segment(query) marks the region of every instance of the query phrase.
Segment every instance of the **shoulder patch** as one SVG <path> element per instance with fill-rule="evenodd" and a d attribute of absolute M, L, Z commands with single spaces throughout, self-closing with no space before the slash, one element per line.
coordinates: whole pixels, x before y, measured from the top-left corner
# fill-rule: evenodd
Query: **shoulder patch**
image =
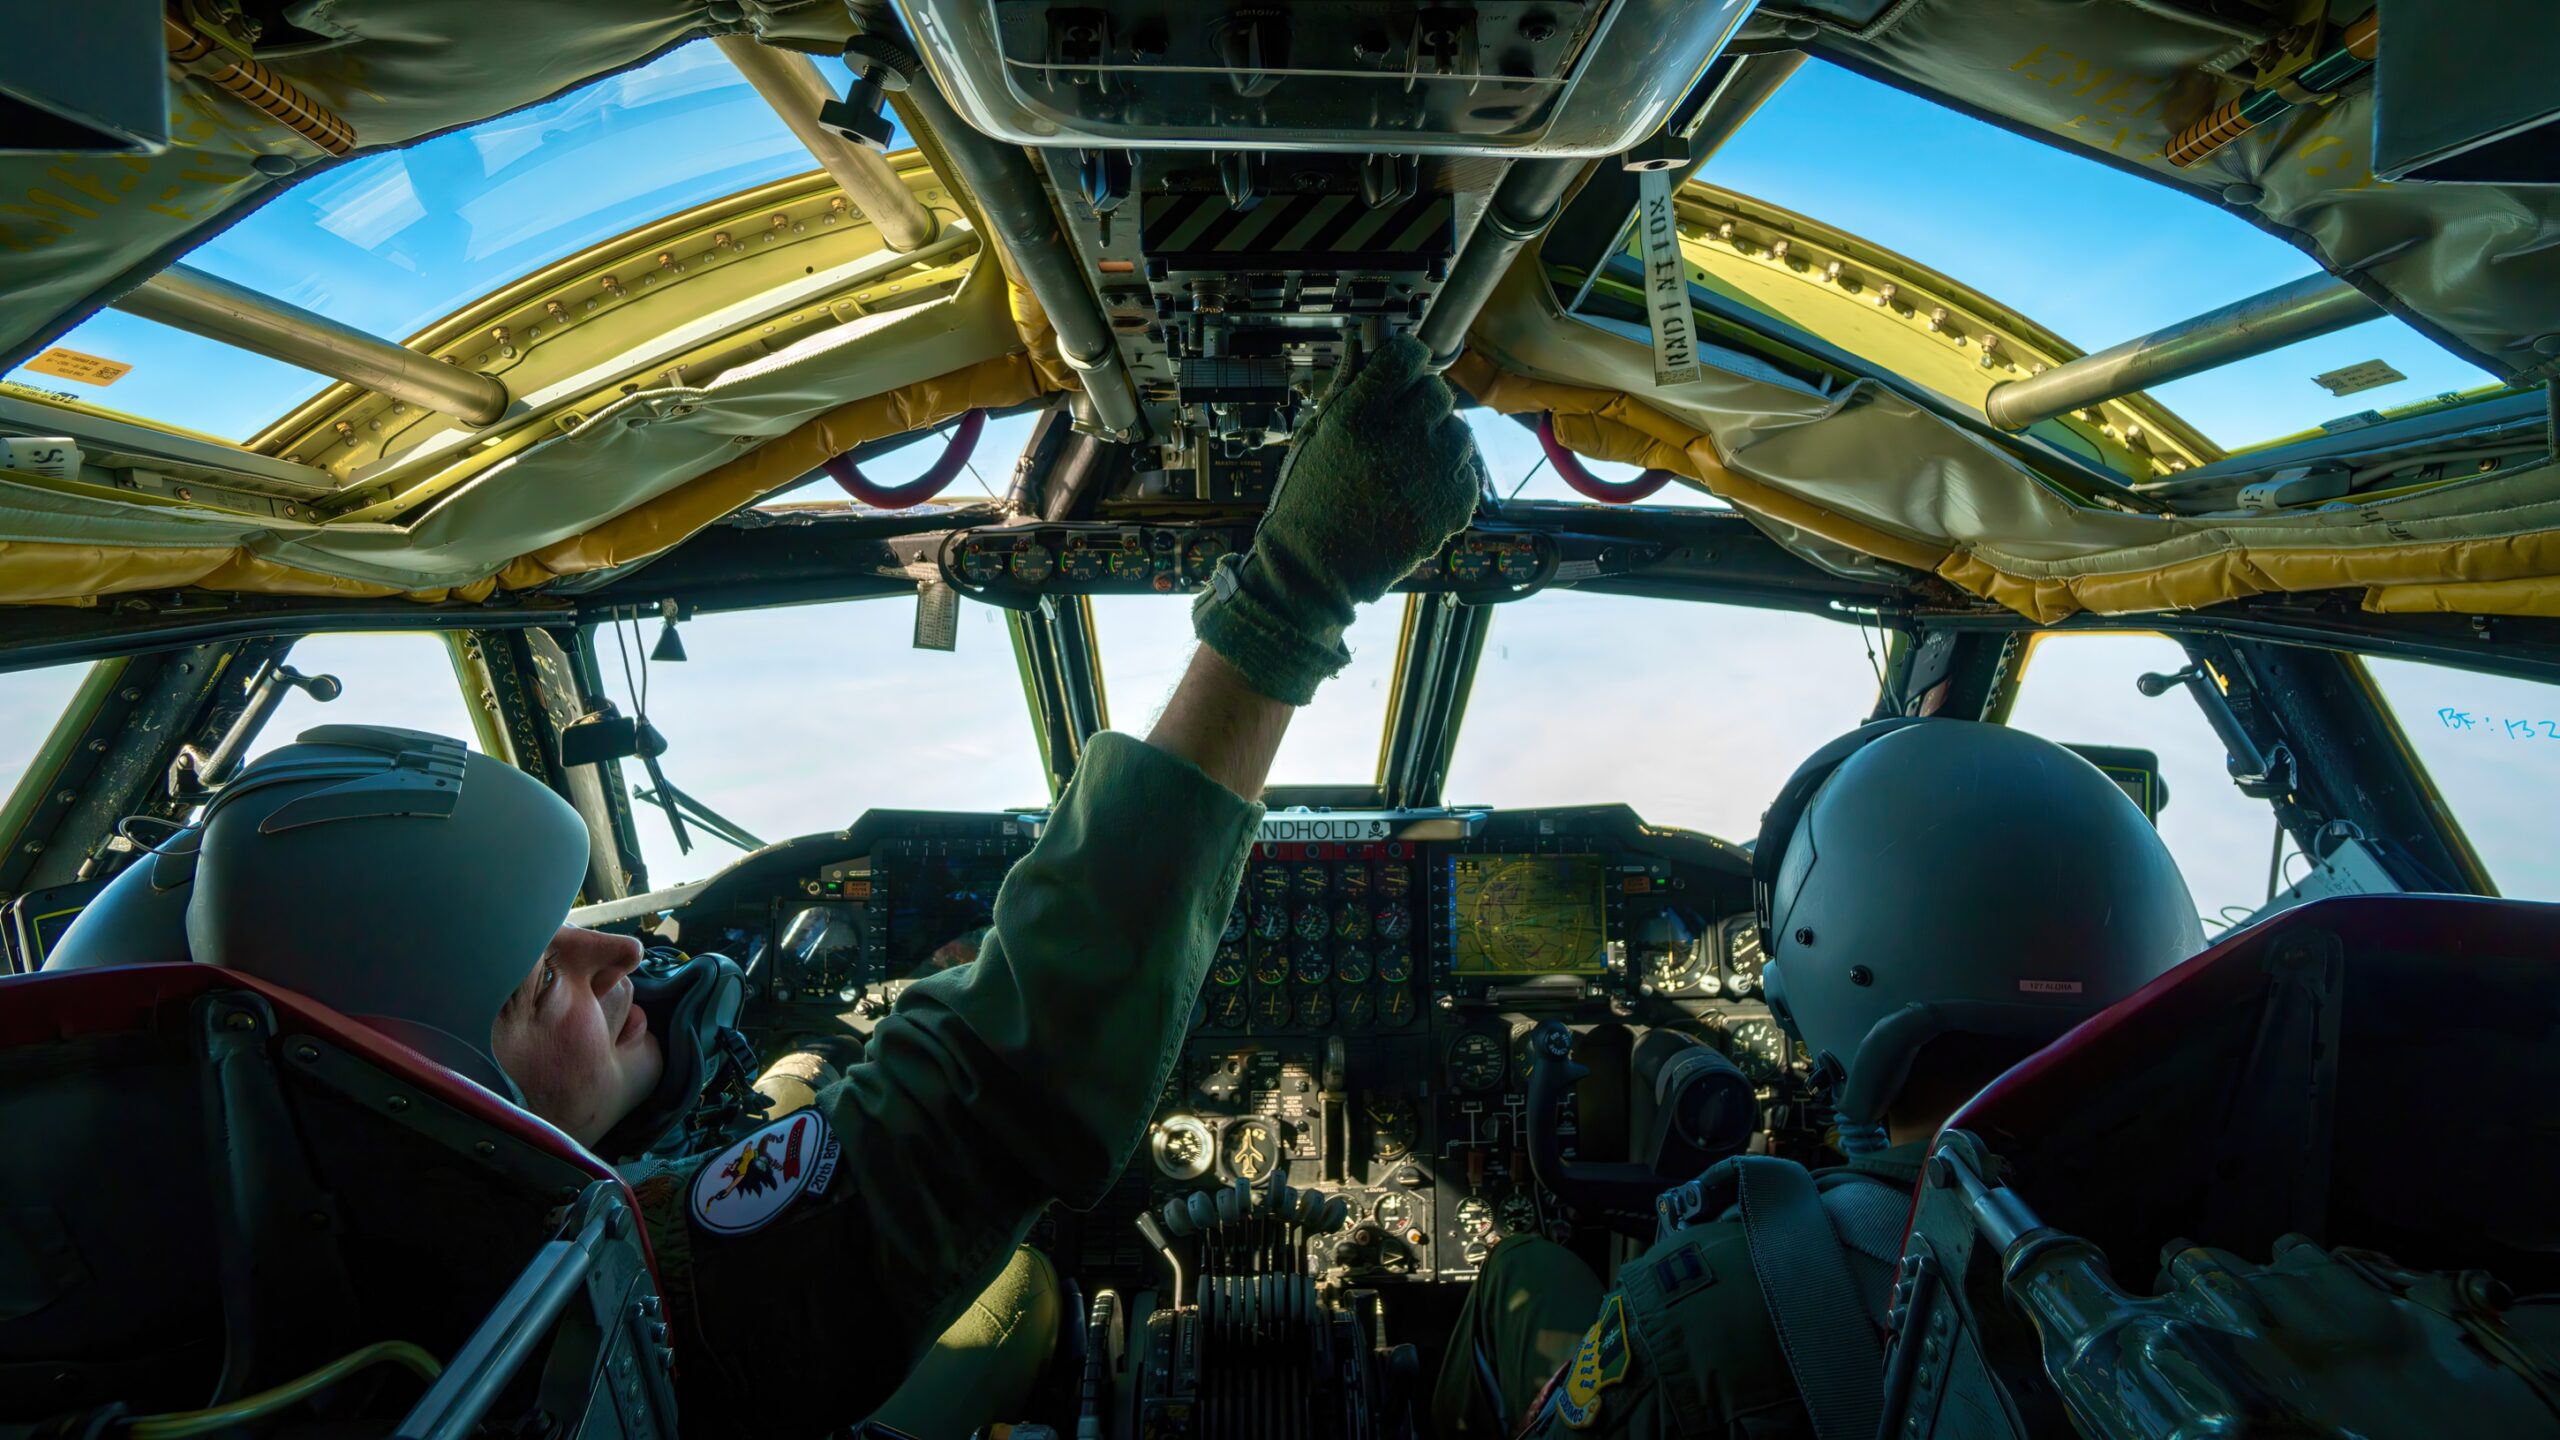
<path fill-rule="evenodd" d="M 696 1228 L 715 1235 L 739 1235 L 753 1232 L 774 1220 L 801 1195 L 822 1196 L 831 1185 L 840 1156 L 840 1145 L 822 1115 L 812 1109 L 802 1109 L 737 1141 L 710 1160 L 695 1177 L 688 1206 Z"/>
<path fill-rule="evenodd" d="M 1556 1413 L 1570 1429 L 1587 1429 L 1599 1418 L 1601 1393 L 1625 1380 L 1631 1365 L 1622 1296 L 1613 1292 L 1604 1302 L 1598 1318 L 1586 1334 L 1578 1352 L 1565 1373 L 1555 1398 Z"/>

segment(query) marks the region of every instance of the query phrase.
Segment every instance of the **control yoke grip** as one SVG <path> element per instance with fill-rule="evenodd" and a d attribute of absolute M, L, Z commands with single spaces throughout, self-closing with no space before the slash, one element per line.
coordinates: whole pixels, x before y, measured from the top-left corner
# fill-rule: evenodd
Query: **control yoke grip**
<path fill-rule="evenodd" d="M 1572 1059 L 1573 1032 L 1551 1018 L 1540 1022 L 1532 1034 L 1527 1082 L 1526 1145 L 1531 1173 L 1542 1187 L 1585 1216 L 1633 1238 L 1651 1239 L 1656 1230 L 1655 1199 L 1678 1182 L 1664 1178 L 1647 1165 L 1630 1162 L 1585 1162 L 1565 1160 L 1559 1126 L 1562 1105 L 1572 1085 L 1591 1071 Z"/>

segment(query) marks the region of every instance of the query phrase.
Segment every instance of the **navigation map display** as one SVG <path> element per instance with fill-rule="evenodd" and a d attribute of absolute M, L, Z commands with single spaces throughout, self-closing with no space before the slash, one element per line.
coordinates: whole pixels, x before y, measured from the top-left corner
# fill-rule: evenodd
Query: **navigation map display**
<path fill-rule="evenodd" d="M 1604 875 L 1601 858 L 1595 855 L 1529 856 L 1489 854 L 1451 856 L 1449 890 L 1453 938 L 1452 973 L 1459 976 L 1523 976 L 1601 973 L 1607 968 L 1603 914 Z"/>

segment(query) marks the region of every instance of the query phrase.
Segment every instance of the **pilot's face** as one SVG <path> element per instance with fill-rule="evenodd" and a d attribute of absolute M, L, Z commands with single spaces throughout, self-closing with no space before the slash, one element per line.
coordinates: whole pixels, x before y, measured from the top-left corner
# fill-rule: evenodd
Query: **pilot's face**
<path fill-rule="evenodd" d="M 501 1011 L 492 1033 L 492 1054 L 525 1094 L 527 1108 L 585 1144 L 592 1145 L 648 1097 L 665 1066 L 659 1042 L 634 998 L 629 975 L 643 957 L 642 945 L 634 939 L 564 925 Z"/>

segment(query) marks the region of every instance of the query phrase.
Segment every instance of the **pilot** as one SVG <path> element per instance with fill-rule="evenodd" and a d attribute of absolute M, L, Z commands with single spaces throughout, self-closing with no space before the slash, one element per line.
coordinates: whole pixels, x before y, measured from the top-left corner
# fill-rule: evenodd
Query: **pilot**
<path fill-rule="evenodd" d="M 1833 1088 L 1845 1167 L 1816 1173 L 1805 1196 L 1838 1244 L 1784 1255 L 1764 1239 L 1760 1266 L 1734 1198 L 1735 1161 L 1665 1195 L 1654 1246 L 1622 1267 L 1610 1292 L 1565 1248 L 1534 1236 L 1505 1239 L 1493 1250 L 1460 1316 L 1433 1398 L 1444 1435 L 1823 1436 L 1798 1384 L 1799 1367 L 1821 1362 L 1784 1346 L 1763 1287 L 1819 1288 L 1819 1267 L 1846 1264 L 1847 1311 L 1879 1337 L 1910 1203 L 1932 1136 L 1957 1107 L 2013 1064 L 2203 948 L 2201 928 L 2183 878 L 2157 833 L 2116 784 L 2067 749 L 2005 726 L 1953 720 L 1885 720 L 1834 741 L 1801 766 L 1770 807 L 1755 853 L 1755 886 L 1768 957 L 1765 986 L 1772 1013 Z M 1881 1348 L 1871 1369 L 1850 1364 L 1846 1390 L 1882 1394 Z M 1870 1407 L 1860 1440 L 1877 1427 Z"/>
<path fill-rule="evenodd" d="M 800 1073 L 806 1103 L 700 1152 L 633 1171 L 677 1335 L 680 1417 L 686 1434 L 818 1435 L 874 1413 L 932 1343 L 990 1287 L 1046 1204 L 1094 1205 L 1130 1160 L 1188 1022 L 1262 812 L 1254 801 L 1294 709 L 1350 659 L 1342 640 L 1358 605 L 1376 600 L 1466 524 L 1486 482 L 1470 433 L 1417 341 L 1385 345 L 1302 428 L 1250 551 L 1226 558 L 1192 611 L 1201 647 L 1149 736 L 1097 735 L 1035 846 L 1004 881 L 975 958 L 908 987 L 839 1078 Z M 561 925 L 586 867 L 586 833 L 570 807 L 530 778 L 483 756 L 435 761 L 430 737 L 326 726 L 256 762 L 209 808 L 187 924 L 195 957 L 268 978 L 377 1025 L 597 1147 L 660 1094 L 677 1054 L 635 997 L 636 940 Z M 976 1390 L 937 1397 L 944 1420 L 901 1422 L 928 1432 L 962 1434 L 990 1401 Z M 407 800 L 346 793 L 407 785 Z M 460 787 L 440 818 L 430 788 Z"/>

